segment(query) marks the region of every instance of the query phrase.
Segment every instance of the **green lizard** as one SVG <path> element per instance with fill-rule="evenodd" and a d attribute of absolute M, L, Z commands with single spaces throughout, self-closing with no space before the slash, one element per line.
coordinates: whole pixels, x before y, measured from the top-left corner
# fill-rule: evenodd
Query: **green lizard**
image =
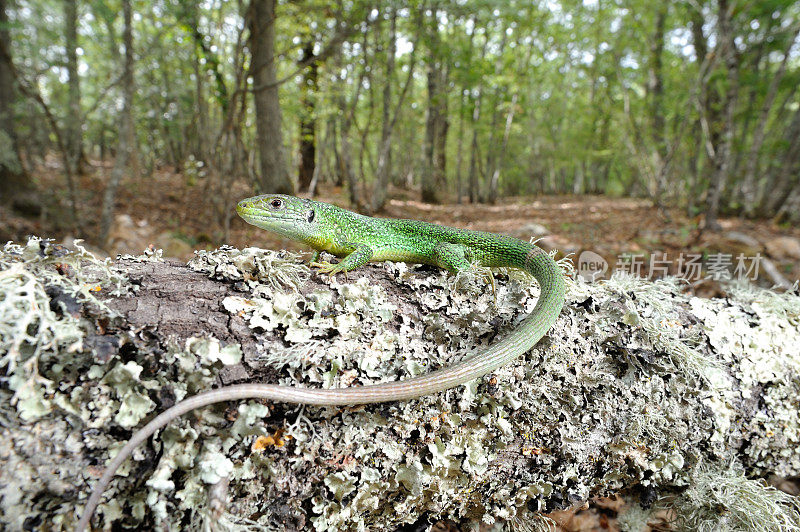
<path fill-rule="evenodd" d="M 236 212 L 246 221 L 261 228 L 308 245 L 314 249 L 311 265 L 330 275 L 355 269 L 371 261 L 398 261 L 429 264 L 454 272 L 478 266 L 519 268 L 533 275 L 540 284 L 541 294 L 530 316 L 506 337 L 458 363 L 425 375 L 401 381 L 338 389 L 310 389 L 255 383 L 226 386 L 185 399 L 159 415 L 138 431 L 110 462 L 102 477 L 95 485 L 77 527 L 80 532 L 87 527 L 95 509 L 117 469 L 138 445 L 172 420 L 194 409 L 219 402 L 255 398 L 294 403 L 318 405 L 352 405 L 407 400 L 445 390 L 483 376 L 513 360 L 534 346 L 554 323 L 564 303 L 565 286 L 561 269 L 547 253 L 534 245 L 506 236 L 453 228 L 412 220 L 371 218 L 325 203 L 283 195 L 262 195 L 239 201 Z M 323 250 L 343 259 L 337 263 L 318 262 Z"/>

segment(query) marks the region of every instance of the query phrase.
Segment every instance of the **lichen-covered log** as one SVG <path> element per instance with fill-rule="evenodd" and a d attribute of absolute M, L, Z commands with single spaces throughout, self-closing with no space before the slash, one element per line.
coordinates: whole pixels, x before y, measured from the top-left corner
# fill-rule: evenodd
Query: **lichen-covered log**
<path fill-rule="evenodd" d="M 253 401 L 204 409 L 175 422 L 137 452 L 111 486 L 96 522 L 177 530 L 215 522 L 233 528 L 344 530 L 396 528 L 404 523 L 439 520 L 534 523 L 539 514 L 623 490 L 638 494 L 643 502 L 620 518 L 627 530 L 640 530 L 654 508 L 670 505 L 679 525 L 742 529 L 798 529 L 797 500 L 762 485 L 759 477 L 800 475 L 800 296 L 732 286 L 726 299 L 704 300 L 683 293 L 681 284 L 617 277 L 599 284 L 570 283 L 567 305 L 550 334 L 524 357 L 485 378 L 440 394 L 406 402 L 347 408 L 313 408 Z M 406 378 L 447 365 L 514 328 L 534 305 L 538 290 L 521 272 L 497 271 L 494 292 L 483 275 L 453 276 L 432 269 L 389 263 L 369 266 L 334 280 L 312 273 L 297 256 L 255 249 L 200 252 L 189 265 L 160 260 L 157 254 L 105 262 L 34 239 L 26 245 L 7 245 L 0 257 L 0 364 L 6 374 L 0 386 L 0 513 L 9 529 L 70 529 L 103 465 L 139 425 L 182 398 L 215 385 L 246 381 L 276 382 L 290 386 L 342 387 Z"/>

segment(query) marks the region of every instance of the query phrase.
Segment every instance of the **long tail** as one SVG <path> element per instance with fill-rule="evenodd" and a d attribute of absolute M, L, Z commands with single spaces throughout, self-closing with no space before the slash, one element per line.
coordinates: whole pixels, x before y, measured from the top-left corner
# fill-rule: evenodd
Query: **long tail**
<path fill-rule="evenodd" d="M 75 530 L 82 532 L 87 528 L 102 495 L 118 469 L 135 448 L 175 418 L 198 408 L 221 402 L 258 398 L 281 402 L 325 406 L 362 404 L 401 401 L 432 394 L 460 385 L 489 373 L 517 358 L 535 345 L 551 327 L 557 318 L 564 303 L 565 286 L 561 269 L 547 253 L 534 245 L 527 254 L 521 267 L 535 277 L 541 287 L 541 294 L 531 314 L 520 326 L 494 344 L 457 364 L 417 377 L 401 381 L 337 389 L 311 389 L 256 383 L 233 385 L 205 392 L 183 400 L 159 415 L 135 433 L 111 461 L 100 479 L 95 485 Z"/>

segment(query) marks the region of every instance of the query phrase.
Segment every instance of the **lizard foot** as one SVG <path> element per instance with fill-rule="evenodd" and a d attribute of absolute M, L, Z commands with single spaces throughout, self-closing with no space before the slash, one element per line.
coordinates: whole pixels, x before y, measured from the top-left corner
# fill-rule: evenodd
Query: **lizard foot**
<path fill-rule="evenodd" d="M 314 261 L 309 263 L 309 266 L 313 267 L 318 268 L 320 273 L 324 274 L 325 273 L 329 274 L 329 277 L 332 278 L 338 273 L 342 272 L 344 275 L 346 281 L 347 279 L 346 271 L 343 266 L 341 262 L 336 264 L 324 261 L 320 262 Z"/>

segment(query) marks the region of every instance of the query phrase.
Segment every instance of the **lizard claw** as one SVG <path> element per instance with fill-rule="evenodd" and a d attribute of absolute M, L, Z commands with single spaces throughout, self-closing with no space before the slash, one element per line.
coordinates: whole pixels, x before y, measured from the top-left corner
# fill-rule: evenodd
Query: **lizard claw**
<path fill-rule="evenodd" d="M 319 268 L 319 272 L 324 274 L 325 273 L 329 274 L 329 278 L 334 278 L 336 274 L 342 272 L 347 280 L 346 272 L 340 263 L 334 264 L 327 262 L 318 262 L 314 261 L 309 263 L 309 266 Z"/>

